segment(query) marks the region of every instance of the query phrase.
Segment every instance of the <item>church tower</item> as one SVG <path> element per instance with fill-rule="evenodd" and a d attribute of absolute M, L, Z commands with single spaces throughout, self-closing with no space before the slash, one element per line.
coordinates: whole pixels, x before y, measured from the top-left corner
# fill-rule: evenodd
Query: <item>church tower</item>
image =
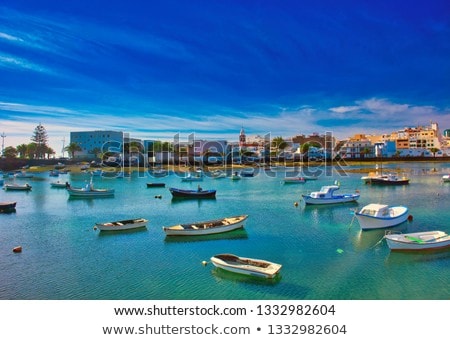
<path fill-rule="evenodd" d="M 244 145 L 245 147 L 246 141 L 246 137 L 245 132 L 243 126 L 240 131 L 239 140 L 239 145 L 241 149 Z"/>

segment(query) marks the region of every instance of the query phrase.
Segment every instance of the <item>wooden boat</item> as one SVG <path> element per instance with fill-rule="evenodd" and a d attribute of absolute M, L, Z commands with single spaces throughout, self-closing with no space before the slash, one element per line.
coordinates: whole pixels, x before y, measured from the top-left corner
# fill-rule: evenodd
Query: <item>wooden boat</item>
<path fill-rule="evenodd" d="M 68 182 L 65 182 L 57 181 L 55 182 L 51 182 L 50 184 L 52 188 L 65 188 L 70 185 Z"/>
<path fill-rule="evenodd" d="M 410 179 L 405 176 L 399 177 L 395 174 L 389 174 L 385 175 L 377 176 L 373 177 L 369 177 L 366 182 L 366 183 L 370 184 L 383 185 L 405 185 L 409 184 L 409 180 Z"/>
<path fill-rule="evenodd" d="M 5 190 L 26 191 L 30 191 L 32 188 L 32 186 L 27 183 L 22 185 L 18 184 L 5 184 L 3 188 Z"/>
<path fill-rule="evenodd" d="M 139 218 L 135 219 L 123 220 L 118 221 L 102 223 L 96 223 L 93 229 L 97 228 L 101 231 L 106 231 L 127 230 L 141 228 L 146 227 L 148 220 L 143 218 Z"/>
<path fill-rule="evenodd" d="M 16 202 L 0 202 L 0 212 L 2 213 L 6 213 L 15 211 L 16 206 Z"/>
<path fill-rule="evenodd" d="M 238 215 L 240 216 L 235 216 L 218 219 L 199 222 L 194 223 L 190 223 L 180 224 L 168 227 L 163 227 L 163 230 L 167 236 L 190 236 L 215 234 L 220 233 L 227 232 L 241 228 L 243 228 L 248 215 Z"/>
<path fill-rule="evenodd" d="M 287 177 L 283 179 L 283 182 L 287 184 L 294 183 L 305 183 L 306 181 L 307 180 L 303 177 L 298 176 L 294 177 Z"/>
<path fill-rule="evenodd" d="M 67 190 L 70 196 L 77 197 L 107 197 L 114 196 L 114 189 L 95 189 L 92 181 L 84 187 L 80 188 L 75 188 L 69 185 L 67 188 Z"/>
<path fill-rule="evenodd" d="M 158 187 L 165 187 L 165 183 L 160 183 L 152 182 L 154 183 L 149 183 L 145 184 L 147 185 L 147 188 Z"/>
<path fill-rule="evenodd" d="M 175 198 L 215 198 L 216 192 L 216 190 L 204 190 L 200 187 L 196 190 L 186 190 L 174 188 L 169 189 L 174 199 Z"/>
<path fill-rule="evenodd" d="M 408 208 L 403 206 L 399 206 L 389 207 L 388 205 L 372 203 L 363 207 L 360 211 L 355 213 L 355 216 L 358 221 L 360 225 L 362 230 L 385 228 L 392 227 L 396 225 L 400 224 L 404 222 L 408 219 Z"/>
<path fill-rule="evenodd" d="M 450 235 L 442 231 L 424 231 L 426 232 L 407 233 L 403 233 L 398 234 L 394 233 L 389 233 L 385 235 L 385 238 L 389 247 L 393 251 L 408 251 L 441 249 L 445 248 L 450 247 Z"/>
<path fill-rule="evenodd" d="M 211 261 L 213 265 L 219 268 L 236 273 L 253 276 L 271 279 L 275 277 L 279 272 L 283 265 L 264 260 L 241 257 L 231 254 L 219 254 L 211 257 Z"/>
<path fill-rule="evenodd" d="M 347 194 L 335 195 L 334 192 L 339 189 L 339 185 L 332 185 L 330 186 L 323 186 L 319 191 L 311 193 L 307 195 L 301 195 L 306 204 L 330 204 L 341 203 L 354 202 L 358 200 L 361 195 L 357 192 L 353 194 Z"/>

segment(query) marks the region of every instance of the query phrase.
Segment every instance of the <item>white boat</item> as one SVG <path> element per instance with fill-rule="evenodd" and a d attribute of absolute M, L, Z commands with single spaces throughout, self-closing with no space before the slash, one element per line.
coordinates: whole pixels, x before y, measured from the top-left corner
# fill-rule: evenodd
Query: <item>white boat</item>
<path fill-rule="evenodd" d="M 51 187 L 56 188 L 66 188 L 69 184 L 68 182 L 56 181 L 57 182 L 52 182 L 50 183 Z"/>
<path fill-rule="evenodd" d="M 30 191 L 32 188 L 32 186 L 27 183 L 22 185 L 18 184 L 5 184 L 3 188 L 5 190 L 26 191 Z"/>
<path fill-rule="evenodd" d="M 77 197 L 107 197 L 114 196 L 114 189 L 95 189 L 92 181 L 84 187 L 79 188 L 75 188 L 69 185 L 67 188 L 67 190 L 70 196 Z"/>
<path fill-rule="evenodd" d="M 141 228 L 146 227 L 148 220 L 143 218 L 138 218 L 136 219 L 122 220 L 118 221 L 101 223 L 96 223 L 94 227 L 94 229 L 98 229 L 101 231 L 106 231 L 127 230 Z"/>
<path fill-rule="evenodd" d="M 241 228 L 243 228 L 248 215 L 241 215 L 239 216 L 235 216 L 218 219 L 199 222 L 194 223 L 190 223 L 180 224 L 168 227 L 163 227 L 163 230 L 167 236 L 181 236 L 206 235 L 227 232 Z"/>
<path fill-rule="evenodd" d="M 215 170 L 211 172 L 211 177 L 215 179 L 225 178 L 227 175 L 225 171 L 219 170 Z"/>
<path fill-rule="evenodd" d="M 253 276 L 271 279 L 275 277 L 279 272 L 283 265 L 264 260 L 241 257 L 231 254 L 219 254 L 211 257 L 211 261 L 213 265 L 219 268 L 236 273 Z"/>
<path fill-rule="evenodd" d="M 358 221 L 360 225 L 362 230 L 385 228 L 392 227 L 401 223 L 405 222 L 408 218 L 408 208 L 403 206 L 396 206 L 390 207 L 384 204 L 371 203 L 363 207 L 359 212 L 355 212 L 355 216 Z"/>
<path fill-rule="evenodd" d="M 394 251 L 405 251 L 426 250 L 441 249 L 445 248 L 450 247 L 450 235 L 442 231 L 424 231 L 426 232 L 406 233 L 400 234 L 390 233 L 386 234 L 385 238 L 390 249 Z"/>
<path fill-rule="evenodd" d="M 443 182 L 450 182 L 450 175 L 446 174 L 448 175 L 443 175 L 441 179 L 442 179 Z"/>
<path fill-rule="evenodd" d="M 197 170 L 193 173 L 189 172 L 182 179 L 183 182 L 203 181 L 203 171 L 201 170 Z"/>
<path fill-rule="evenodd" d="M 344 194 L 336 195 L 333 193 L 341 188 L 337 185 L 332 185 L 328 186 L 323 186 L 318 192 L 313 192 L 307 195 L 301 195 L 306 204 L 330 204 L 341 203 L 354 202 L 358 200 L 360 196 L 359 192 L 355 192 L 354 194 Z"/>
<path fill-rule="evenodd" d="M 15 179 L 16 178 L 32 178 L 35 176 L 32 174 L 28 173 L 25 171 L 21 171 L 14 174 Z"/>
<path fill-rule="evenodd" d="M 294 176 L 296 177 L 287 177 L 283 179 L 283 182 L 286 183 L 306 183 L 306 179 L 304 177 L 298 176 Z"/>

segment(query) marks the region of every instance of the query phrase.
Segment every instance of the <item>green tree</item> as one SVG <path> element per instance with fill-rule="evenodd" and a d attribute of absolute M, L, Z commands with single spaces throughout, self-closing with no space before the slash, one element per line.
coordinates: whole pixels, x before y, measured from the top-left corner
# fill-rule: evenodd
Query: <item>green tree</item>
<path fill-rule="evenodd" d="M 27 148 L 26 153 L 28 158 L 33 159 L 34 159 L 36 155 L 37 145 L 38 144 L 34 143 L 35 142 L 27 144 Z"/>
<path fill-rule="evenodd" d="M 45 154 L 47 155 L 47 159 L 50 159 L 51 156 L 55 154 L 55 151 L 50 147 L 46 147 Z"/>
<path fill-rule="evenodd" d="M 24 158 L 27 156 L 27 144 L 21 144 L 17 146 L 16 149 L 20 156 L 19 157 L 23 159 Z"/>
<path fill-rule="evenodd" d="M 309 141 L 311 142 L 307 142 L 302 145 L 301 146 L 301 152 L 303 153 L 308 152 L 308 151 L 310 147 L 314 147 L 321 148 L 322 146 L 319 142 Z"/>
<path fill-rule="evenodd" d="M 15 147 L 9 146 L 4 149 L 3 157 L 10 159 L 12 158 L 16 158 L 18 153 Z"/>
<path fill-rule="evenodd" d="M 280 136 L 272 139 L 272 146 L 277 148 L 279 150 L 284 150 L 288 145 L 286 141 Z"/>
<path fill-rule="evenodd" d="M 428 149 L 431 150 L 429 151 L 433 153 L 433 157 L 435 157 L 436 152 L 441 151 L 437 148 L 433 147 L 433 148 Z"/>
<path fill-rule="evenodd" d="M 36 158 L 40 159 L 44 157 L 46 152 L 48 140 L 48 136 L 45 127 L 41 124 L 39 124 L 35 129 L 31 139 L 35 144 L 36 142 Z"/>
<path fill-rule="evenodd" d="M 68 152 L 70 157 L 73 158 L 75 156 L 75 152 L 80 151 L 82 150 L 80 146 L 76 143 L 75 142 L 71 142 L 69 145 L 64 148 L 64 150 Z"/>

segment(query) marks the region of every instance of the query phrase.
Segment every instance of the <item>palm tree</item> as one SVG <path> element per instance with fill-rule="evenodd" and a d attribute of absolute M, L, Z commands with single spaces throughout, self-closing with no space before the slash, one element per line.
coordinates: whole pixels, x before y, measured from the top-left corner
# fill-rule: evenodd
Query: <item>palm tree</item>
<path fill-rule="evenodd" d="M 27 153 L 27 144 L 21 144 L 17 146 L 16 149 L 20 156 L 19 157 L 23 159 L 24 158 L 26 157 Z"/>
<path fill-rule="evenodd" d="M 82 151 L 81 147 L 76 143 L 75 142 L 71 142 L 69 145 L 64 148 L 64 150 L 68 152 L 70 157 L 73 158 L 75 156 L 75 152 L 80 151 Z"/>

